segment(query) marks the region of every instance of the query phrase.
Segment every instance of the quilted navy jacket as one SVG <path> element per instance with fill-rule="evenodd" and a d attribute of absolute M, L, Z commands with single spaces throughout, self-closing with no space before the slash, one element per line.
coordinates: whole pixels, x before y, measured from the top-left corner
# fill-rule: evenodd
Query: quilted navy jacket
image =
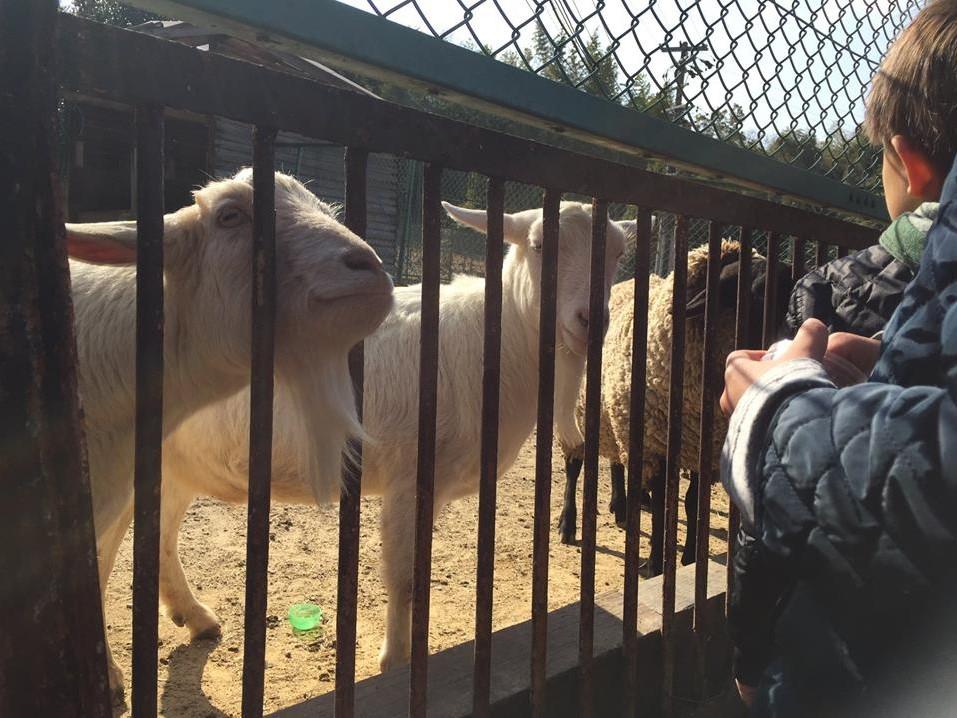
<path fill-rule="evenodd" d="M 754 714 L 780 716 L 957 716 L 957 162 L 945 185 L 940 215 L 931 230 L 920 269 L 884 332 L 882 355 L 868 382 L 838 391 L 813 360 L 792 361 L 767 374 L 743 396 L 733 416 L 722 463 L 722 479 L 742 513 L 741 543 L 734 560 L 734 581 L 729 610 L 737 678 L 760 688 Z"/>
<path fill-rule="evenodd" d="M 791 294 L 785 319 L 786 334 L 792 338 L 807 318 L 817 318 L 826 324 L 830 332 L 848 332 L 864 336 L 872 336 L 883 329 L 900 302 L 904 291 L 914 276 L 914 272 L 904 263 L 896 259 L 882 246 L 874 245 L 814 269 L 798 281 Z"/>

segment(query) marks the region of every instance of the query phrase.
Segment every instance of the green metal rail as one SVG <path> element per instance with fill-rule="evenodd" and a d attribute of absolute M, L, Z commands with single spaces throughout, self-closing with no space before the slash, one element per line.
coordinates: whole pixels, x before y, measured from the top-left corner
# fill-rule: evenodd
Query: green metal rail
<path fill-rule="evenodd" d="M 332 0 L 287 0 L 270 4 L 256 0 L 128 0 L 130 5 L 216 29 L 375 79 L 444 96 L 452 101 L 510 120 L 550 129 L 596 148 L 596 154 L 607 158 L 609 150 L 619 154 L 618 160 L 652 158 L 714 178 L 873 221 L 888 219 L 881 196 L 691 131 L 671 123 L 557 83 Z"/>

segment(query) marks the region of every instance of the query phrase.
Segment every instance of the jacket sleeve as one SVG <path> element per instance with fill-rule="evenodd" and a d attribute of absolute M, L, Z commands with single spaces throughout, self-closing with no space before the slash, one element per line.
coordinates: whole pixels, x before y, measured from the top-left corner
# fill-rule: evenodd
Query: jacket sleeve
<path fill-rule="evenodd" d="M 814 551 L 815 565 L 854 584 L 887 585 L 903 578 L 920 586 L 946 579 L 952 573 L 957 545 L 957 473 L 952 468 L 957 460 L 957 377 L 952 356 L 957 350 L 957 304 L 949 309 L 942 322 L 943 363 L 950 367 L 943 386 L 910 386 L 870 383 L 839 390 L 831 386 L 813 386 L 813 378 L 793 379 L 796 361 L 780 366 L 749 389 L 731 420 L 721 475 L 742 512 L 743 548 L 734 561 L 734 588 L 730 597 L 729 622 L 735 645 L 735 675 L 745 682 L 755 682 L 772 654 L 775 612 L 787 594 L 808 551 Z"/>

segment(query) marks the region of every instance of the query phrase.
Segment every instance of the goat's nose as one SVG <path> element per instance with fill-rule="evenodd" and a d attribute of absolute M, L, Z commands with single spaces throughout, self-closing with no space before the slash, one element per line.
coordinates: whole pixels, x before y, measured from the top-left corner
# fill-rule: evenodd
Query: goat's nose
<path fill-rule="evenodd" d="M 381 263 L 373 252 L 362 248 L 355 248 L 347 251 L 343 257 L 343 261 L 346 267 L 354 271 L 373 271 L 377 270 L 381 267 Z"/>

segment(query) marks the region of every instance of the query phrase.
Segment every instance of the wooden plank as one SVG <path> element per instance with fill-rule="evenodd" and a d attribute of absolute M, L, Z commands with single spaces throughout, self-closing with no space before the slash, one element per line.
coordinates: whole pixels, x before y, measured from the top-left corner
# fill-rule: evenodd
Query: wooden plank
<path fill-rule="evenodd" d="M 66 63 L 63 84 L 68 89 L 121 101 L 159 103 L 204 114 L 219 115 L 251 123 L 275 126 L 344 145 L 364 146 L 371 150 L 430 162 L 452 169 L 474 171 L 540 186 L 560 186 L 565 191 L 715 220 L 727 225 L 749 225 L 783 233 L 815 237 L 859 249 L 873 244 L 878 234 L 874 229 L 793 207 L 553 147 L 400 106 L 167 41 L 65 16 L 59 38 Z M 157 66 L 168 70 L 157 74 Z"/>
<path fill-rule="evenodd" d="M 530 690 L 527 667 L 531 659 L 532 622 L 526 621 L 493 633 L 492 639 L 491 714 L 496 717 L 527 716 Z M 549 653 L 546 668 L 548 687 L 547 715 L 556 717 L 578 715 L 577 681 L 579 604 L 572 604 L 549 613 L 548 628 Z M 471 682 L 474 643 L 467 642 L 430 656 L 428 700 L 430 718 L 464 718 L 472 714 Z M 612 715 L 614 710 L 606 701 L 617 696 L 608 688 L 619 685 L 623 661 L 621 652 L 623 595 L 616 591 L 596 596 L 594 651 L 596 690 L 596 715 Z M 663 578 L 659 576 L 641 583 L 638 632 L 638 642 L 642 667 L 638 698 L 644 715 L 655 715 L 659 699 L 661 651 L 661 603 Z M 360 681 L 356 687 L 356 714 L 381 718 L 407 716 L 409 671 L 406 667 Z M 694 599 L 694 565 L 679 568 L 676 577 L 676 602 L 675 631 L 683 636 L 686 648 L 691 636 L 691 611 Z M 332 693 L 274 712 L 270 718 L 332 718 L 334 698 Z M 709 626 L 720 626 L 724 599 L 724 579 L 721 570 L 711 570 L 708 575 Z M 725 662 L 716 669 L 728 675 Z"/>
<path fill-rule="evenodd" d="M 0 195 L 0 214 L 4 222 L 0 253 L 0 430 L 7 449 L 0 453 L 0 571 L 4 588 L 0 593 L 0 716 L 108 717 L 112 714 L 107 686 L 104 637 L 98 584 L 89 479 L 83 447 L 77 395 L 76 348 L 62 215 L 55 172 L 56 108 L 53 43 L 58 4 L 50 0 L 0 0 Z"/>

